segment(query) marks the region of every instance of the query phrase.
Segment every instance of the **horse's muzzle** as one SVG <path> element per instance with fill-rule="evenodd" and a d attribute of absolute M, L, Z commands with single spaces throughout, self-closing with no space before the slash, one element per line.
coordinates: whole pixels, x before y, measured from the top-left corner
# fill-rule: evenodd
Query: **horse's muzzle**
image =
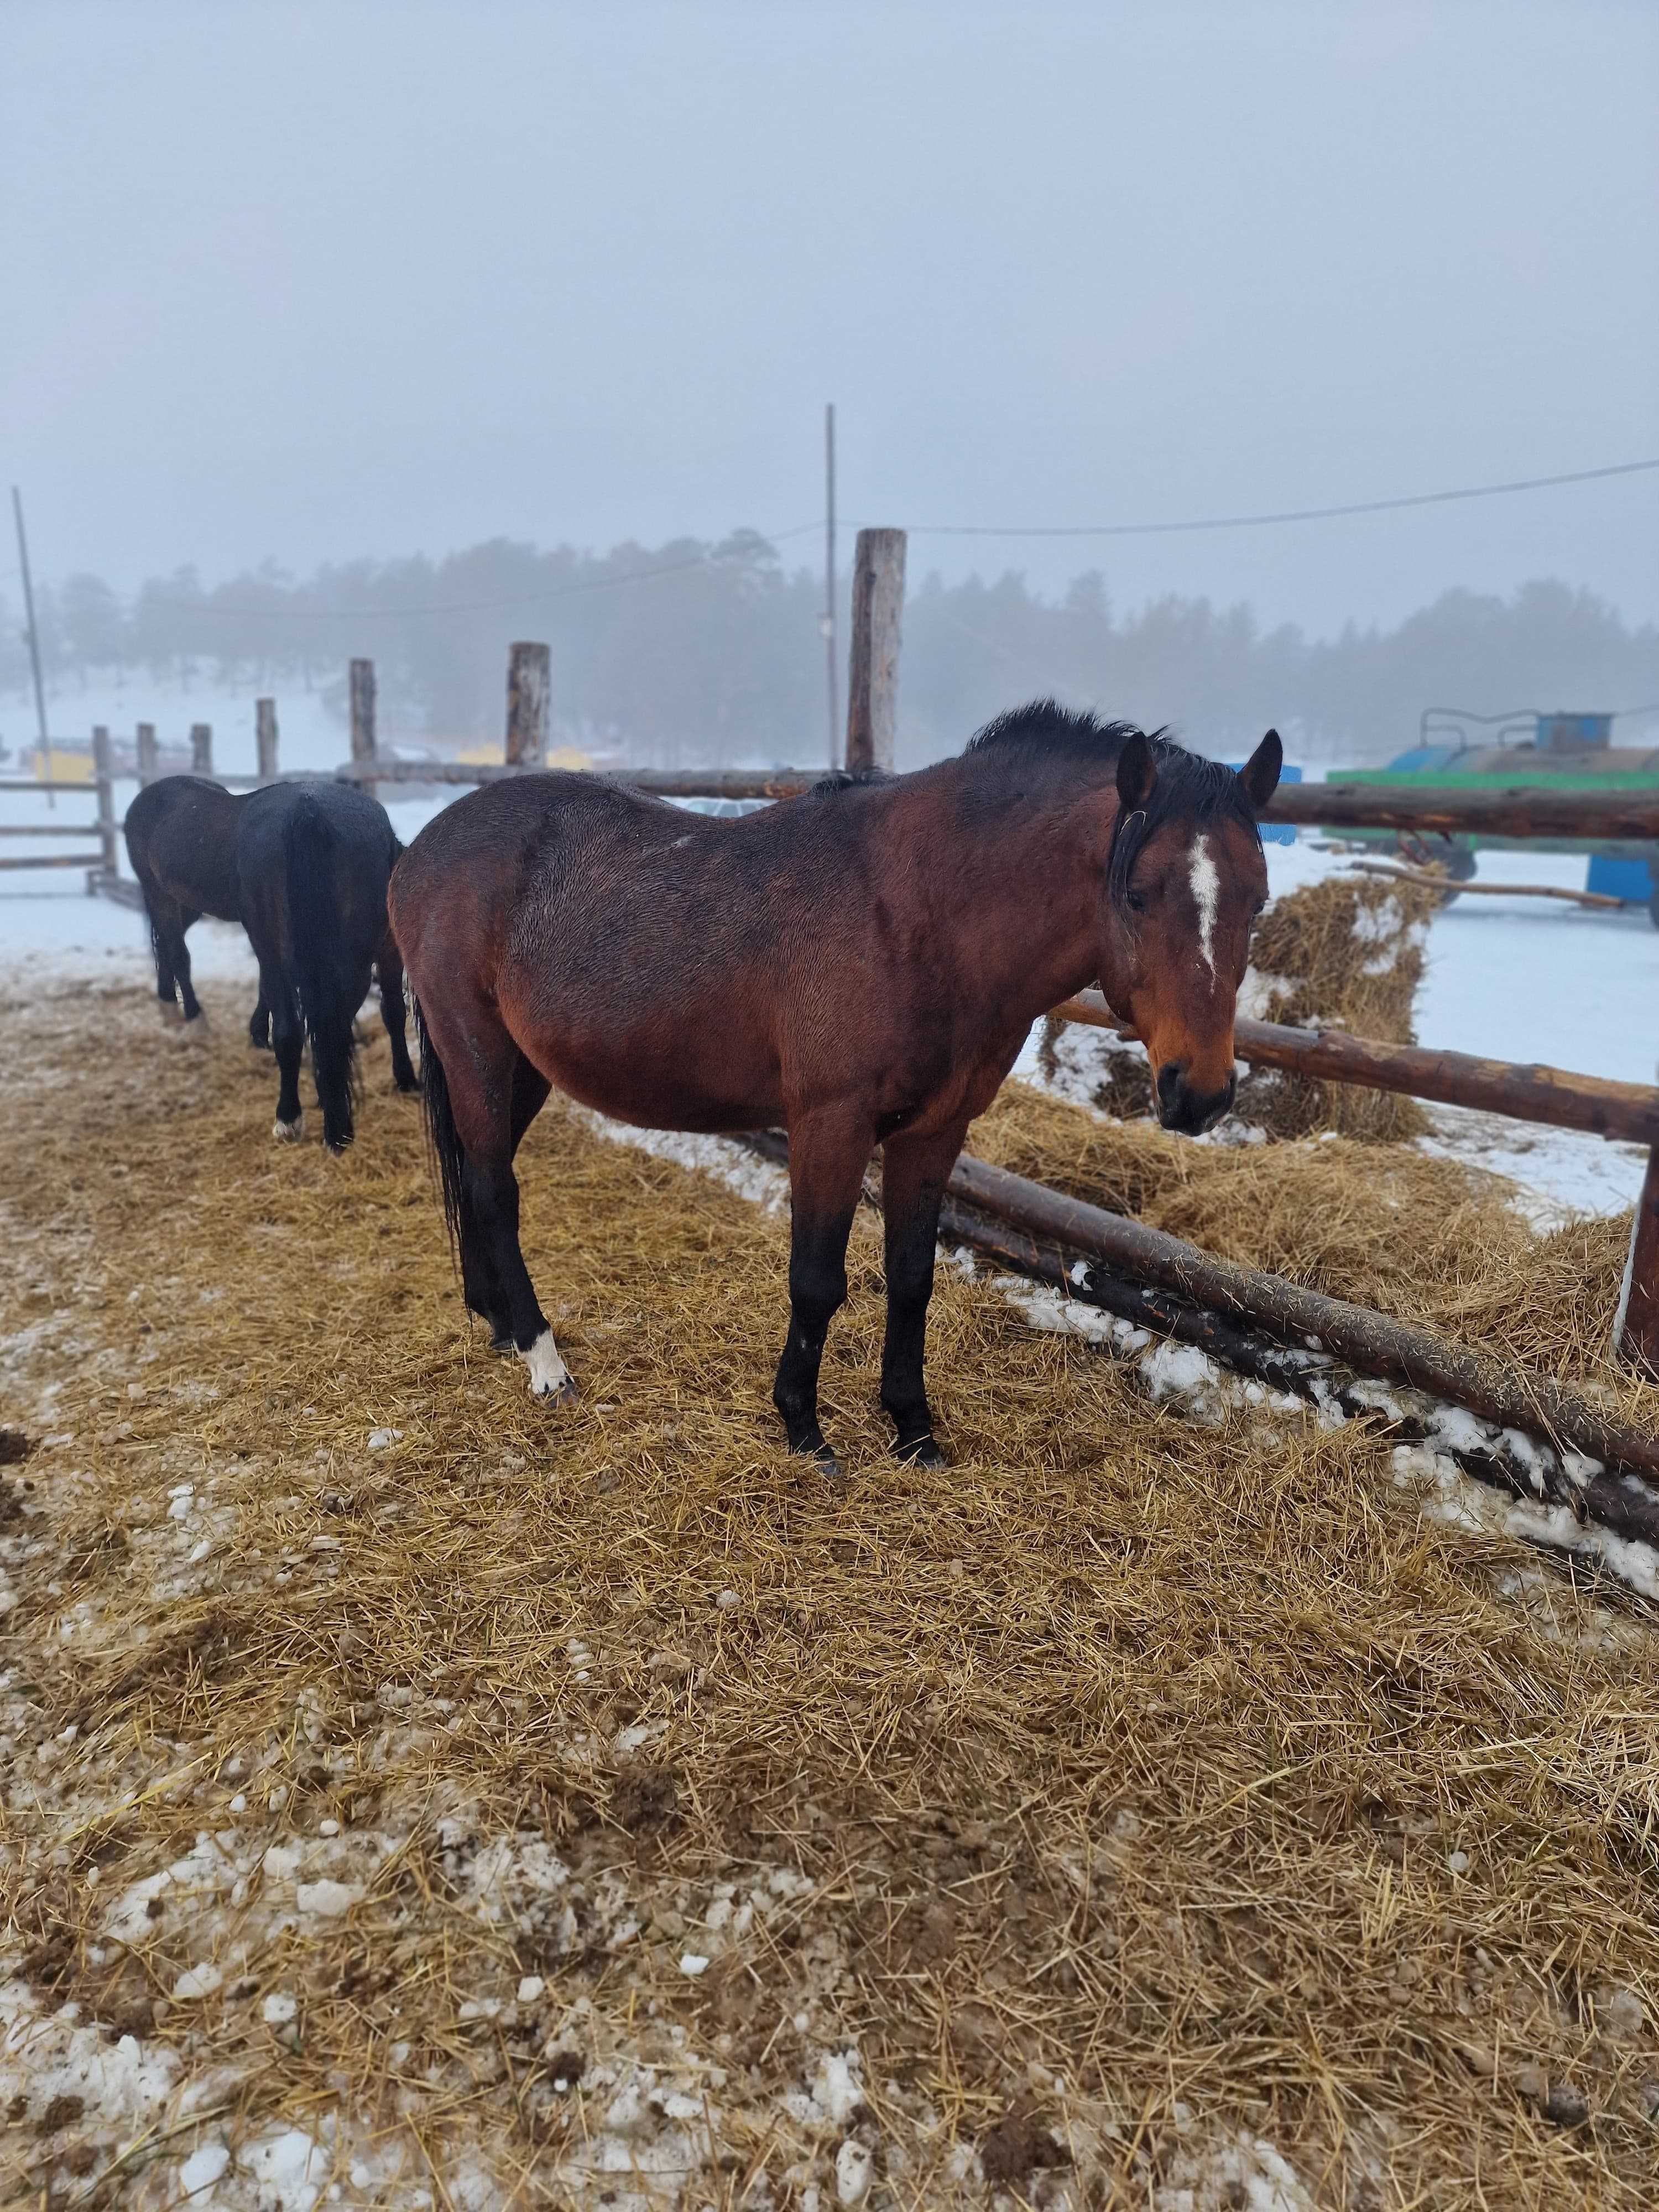
<path fill-rule="evenodd" d="M 1236 1075 L 1230 1073 L 1225 1085 L 1218 1091 L 1200 1091 L 1190 1085 L 1182 1062 L 1165 1062 L 1158 1072 L 1156 1090 L 1158 1119 L 1164 1128 L 1195 1136 L 1213 1126 L 1231 1109 L 1236 1091 Z"/>

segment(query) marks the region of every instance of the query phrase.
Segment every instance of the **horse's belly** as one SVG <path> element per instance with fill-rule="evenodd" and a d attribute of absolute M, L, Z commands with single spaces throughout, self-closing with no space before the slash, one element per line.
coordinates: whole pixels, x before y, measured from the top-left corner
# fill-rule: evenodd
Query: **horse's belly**
<path fill-rule="evenodd" d="M 755 1054 L 720 1048 L 714 1038 L 684 1039 L 672 1048 L 625 1048 L 580 1040 L 550 1041 L 547 1051 L 532 1055 L 549 1080 L 578 1102 L 612 1118 L 644 1127 L 717 1133 L 771 1126 L 782 1120 L 783 1108 L 776 1068 Z"/>

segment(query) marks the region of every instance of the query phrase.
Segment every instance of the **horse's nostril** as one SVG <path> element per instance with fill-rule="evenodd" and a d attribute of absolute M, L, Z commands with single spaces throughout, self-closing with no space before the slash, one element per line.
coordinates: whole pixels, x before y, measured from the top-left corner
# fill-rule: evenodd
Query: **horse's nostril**
<path fill-rule="evenodd" d="M 1160 1106 L 1166 1109 L 1172 1108 L 1182 1087 L 1183 1071 L 1180 1063 L 1172 1061 L 1163 1064 L 1158 1073 L 1156 1083 L 1157 1094 Z"/>

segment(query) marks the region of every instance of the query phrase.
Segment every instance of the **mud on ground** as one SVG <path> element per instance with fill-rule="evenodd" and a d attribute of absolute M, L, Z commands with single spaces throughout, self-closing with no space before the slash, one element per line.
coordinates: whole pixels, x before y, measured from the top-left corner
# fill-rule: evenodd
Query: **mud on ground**
<path fill-rule="evenodd" d="M 835 1487 L 779 1450 L 767 1393 L 782 1326 L 787 1224 L 708 1180 L 548 1110 L 525 1147 L 526 1248 L 584 1401 L 550 1420 L 463 1322 L 412 1105 L 392 1096 L 383 1042 L 370 1049 L 359 1144 L 343 1161 L 270 1141 L 273 1079 L 222 991 L 204 1039 L 164 1030 L 142 990 L 123 982 L 6 1004 L 0 1067 L 0 1418 L 30 1449 L 0 1473 L 3 2203 L 268 2204 L 899 2205 L 1031 2202 L 1191 2207 L 1649 2204 L 1656 2153 L 1656 1644 L 1636 1601 L 1428 1520 L 1383 1448 L 1259 1413 L 1200 1428 L 1139 1395 L 1132 1375 L 1073 1338 L 1031 1333 L 994 1286 L 943 1268 L 930 1348 L 948 1471 L 896 1468 L 875 1403 L 881 1322 L 878 1239 L 861 1221 L 825 1371 L 826 1424 L 849 1469 Z"/>

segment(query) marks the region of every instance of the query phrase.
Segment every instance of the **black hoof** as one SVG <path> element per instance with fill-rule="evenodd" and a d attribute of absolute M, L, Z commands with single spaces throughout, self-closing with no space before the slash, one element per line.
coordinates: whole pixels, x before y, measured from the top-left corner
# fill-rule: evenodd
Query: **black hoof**
<path fill-rule="evenodd" d="M 949 1464 L 947 1457 L 931 1432 L 917 1437 L 896 1442 L 893 1448 L 896 1456 L 902 1461 L 927 1468 L 944 1468 Z"/>
<path fill-rule="evenodd" d="M 805 1441 L 790 1447 L 795 1455 L 811 1460 L 824 1476 L 831 1480 L 839 1480 L 844 1476 L 844 1468 L 829 1444 L 820 1437 L 816 1441 Z"/>

